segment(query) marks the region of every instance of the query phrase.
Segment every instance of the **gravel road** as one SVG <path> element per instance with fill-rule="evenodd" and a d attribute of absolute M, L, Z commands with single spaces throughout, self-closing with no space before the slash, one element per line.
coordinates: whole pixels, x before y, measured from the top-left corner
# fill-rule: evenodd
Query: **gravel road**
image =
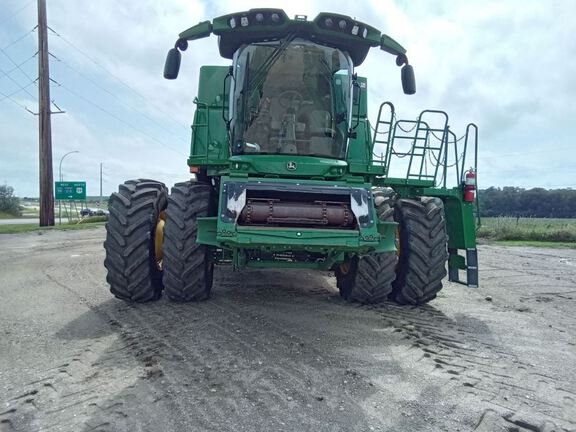
<path fill-rule="evenodd" d="M 39 223 L 39 219 L 35 218 L 16 218 L 12 219 L 0 219 L 0 225 L 15 225 L 30 224 L 34 224 L 38 225 Z"/>
<path fill-rule="evenodd" d="M 226 267 L 217 269 L 212 300 L 194 304 L 175 304 L 163 299 L 155 303 L 131 305 L 112 298 L 105 281 L 103 241 L 105 229 L 0 235 L 0 431 L 369 431 L 576 431 L 576 250 L 480 247 L 481 288 L 471 289 L 448 282 L 438 298 L 425 307 L 365 306 L 348 304 L 339 299 L 331 274 L 306 271 L 258 270 L 235 272 Z"/>

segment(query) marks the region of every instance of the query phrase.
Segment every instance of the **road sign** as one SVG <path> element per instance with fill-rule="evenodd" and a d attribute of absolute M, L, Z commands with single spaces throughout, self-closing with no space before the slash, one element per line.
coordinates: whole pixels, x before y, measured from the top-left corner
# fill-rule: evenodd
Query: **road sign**
<path fill-rule="evenodd" d="M 86 182 L 55 182 L 55 200 L 86 200 Z"/>

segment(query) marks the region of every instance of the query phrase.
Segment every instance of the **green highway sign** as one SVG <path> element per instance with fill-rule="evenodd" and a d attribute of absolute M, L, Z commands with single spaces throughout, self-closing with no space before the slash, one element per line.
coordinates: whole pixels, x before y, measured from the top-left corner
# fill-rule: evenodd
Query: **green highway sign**
<path fill-rule="evenodd" d="M 55 200 L 86 200 L 86 182 L 55 182 Z"/>

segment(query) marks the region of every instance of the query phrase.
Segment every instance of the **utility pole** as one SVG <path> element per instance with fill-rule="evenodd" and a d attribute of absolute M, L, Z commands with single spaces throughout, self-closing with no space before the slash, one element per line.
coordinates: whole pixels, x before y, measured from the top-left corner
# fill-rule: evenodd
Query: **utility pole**
<path fill-rule="evenodd" d="M 47 26 L 46 0 L 38 0 L 38 43 L 39 59 L 38 63 L 39 75 L 39 154 L 40 164 L 39 168 L 40 204 L 40 226 L 54 226 L 54 216 L 53 171 L 52 162 L 51 121 L 49 65 Z"/>

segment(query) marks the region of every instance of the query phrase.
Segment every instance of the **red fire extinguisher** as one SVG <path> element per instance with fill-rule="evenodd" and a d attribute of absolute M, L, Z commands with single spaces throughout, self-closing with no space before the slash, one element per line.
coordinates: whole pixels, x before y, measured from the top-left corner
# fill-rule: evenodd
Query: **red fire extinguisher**
<path fill-rule="evenodd" d="M 465 173 L 464 188 L 464 202 L 475 202 L 476 182 L 476 174 L 473 168 L 471 168 Z"/>

